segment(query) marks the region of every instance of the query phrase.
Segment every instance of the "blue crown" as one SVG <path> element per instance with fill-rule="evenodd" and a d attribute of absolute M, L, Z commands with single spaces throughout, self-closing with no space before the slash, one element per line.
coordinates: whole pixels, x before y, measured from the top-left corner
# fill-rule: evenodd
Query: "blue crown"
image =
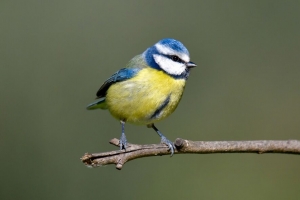
<path fill-rule="evenodd" d="M 171 38 L 168 38 L 160 40 L 157 44 L 161 44 L 162 45 L 170 48 L 179 53 L 183 53 L 184 54 L 189 55 L 189 53 L 187 49 L 181 42 Z"/>

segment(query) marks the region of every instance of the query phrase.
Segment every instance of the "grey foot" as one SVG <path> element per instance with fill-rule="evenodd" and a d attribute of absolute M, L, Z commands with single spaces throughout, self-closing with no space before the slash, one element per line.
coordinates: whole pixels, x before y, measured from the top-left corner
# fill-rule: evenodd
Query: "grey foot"
<path fill-rule="evenodd" d="M 125 149 L 126 150 L 127 145 L 127 141 L 126 137 L 124 133 L 122 133 L 119 143 L 120 145 L 120 150 Z"/>
<path fill-rule="evenodd" d="M 174 144 L 172 143 L 174 142 L 172 142 L 165 137 L 163 135 L 161 138 L 161 143 L 162 143 L 166 144 L 169 148 L 169 149 L 171 152 L 171 156 L 173 156 L 175 148 Z"/>

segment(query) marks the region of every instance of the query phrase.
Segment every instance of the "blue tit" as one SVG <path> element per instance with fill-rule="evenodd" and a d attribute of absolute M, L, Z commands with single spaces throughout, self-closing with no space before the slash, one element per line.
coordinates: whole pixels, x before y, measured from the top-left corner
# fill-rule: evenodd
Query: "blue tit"
<path fill-rule="evenodd" d="M 172 156 L 175 149 L 174 144 L 165 137 L 156 127 L 154 123 L 159 121 L 169 116 L 177 107 L 183 94 L 186 82 L 191 68 L 196 67 L 195 63 L 191 62 L 188 50 L 181 42 L 174 39 L 167 38 L 161 40 L 149 48 L 141 54 L 136 56 L 130 60 L 126 67 L 119 70 L 104 82 L 96 94 L 98 99 L 87 106 L 87 110 L 99 109 L 108 109 L 113 117 L 117 118 L 121 123 L 122 131 L 120 141 L 120 149 L 126 149 L 127 145 L 127 141 L 124 130 L 126 122 L 139 125 L 144 125 L 155 130 L 160 137 L 162 143 L 168 145 Z"/>

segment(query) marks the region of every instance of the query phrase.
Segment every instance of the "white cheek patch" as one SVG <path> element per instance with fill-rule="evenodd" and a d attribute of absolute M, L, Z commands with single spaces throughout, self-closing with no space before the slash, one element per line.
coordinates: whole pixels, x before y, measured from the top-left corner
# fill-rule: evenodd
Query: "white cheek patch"
<path fill-rule="evenodd" d="M 176 55 L 181 59 L 186 62 L 189 62 L 190 60 L 189 56 L 186 54 L 177 52 L 170 48 L 165 46 L 158 43 L 158 44 L 155 45 L 155 46 L 160 53 L 166 55 Z"/>
<path fill-rule="evenodd" d="M 178 75 L 182 74 L 185 70 L 186 68 L 185 64 L 181 63 L 175 62 L 172 60 L 166 57 L 156 54 L 153 55 L 153 56 L 156 63 L 166 72 L 172 75 Z"/>

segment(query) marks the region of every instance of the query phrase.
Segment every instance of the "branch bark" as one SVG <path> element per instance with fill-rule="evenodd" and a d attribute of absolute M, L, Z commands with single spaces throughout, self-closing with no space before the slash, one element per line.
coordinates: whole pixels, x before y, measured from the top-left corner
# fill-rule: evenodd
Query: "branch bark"
<path fill-rule="evenodd" d="M 287 140 L 281 141 L 269 140 L 247 141 L 193 141 L 177 138 L 174 143 L 176 149 L 174 154 L 189 154 L 193 153 L 197 154 L 220 153 L 256 153 L 260 154 L 265 153 L 273 153 L 296 154 L 300 155 L 300 141 L 296 140 Z M 97 153 L 91 153 L 93 154 L 86 153 L 81 159 L 84 164 L 89 167 L 94 167 L 106 165 L 111 164 L 116 164 L 116 168 L 120 170 L 126 162 L 134 159 L 151 156 L 164 155 L 170 155 L 168 148 L 165 144 L 150 144 L 144 145 L 132 144 L 128 144 L 127 150 L 118 150 L 109 152 Z M 110 141 L 110 143 L 116 146 L 119 146 L 119 140 L 115 138 Z"/>

